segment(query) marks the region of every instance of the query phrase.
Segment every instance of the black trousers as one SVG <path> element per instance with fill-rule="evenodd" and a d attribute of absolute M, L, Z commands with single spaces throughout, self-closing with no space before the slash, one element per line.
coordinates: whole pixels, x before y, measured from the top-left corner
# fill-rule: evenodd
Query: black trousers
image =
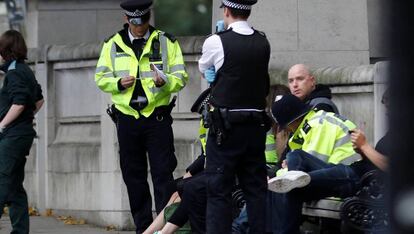
<path fill-rule="evenodd" d="M 184 179 L 183 183 L 183 189 L 180 195 L 182 199 L 180 204 L 177 209 L 168 221 L 176 225 L 181 227 L 189 220 L 191 228 L 191 233 L 201 234 L 206 232 L 206 211 L 207 197 L 206 186 L 207 182 L 206 174 L 202 172 L 194 176 Z"/>
<path fill-rule="evenodd" d="M 131 211 L 136 227 L 136 232 L 141 234 L 152 222 L 152 200 L 147 179 L 148 170 L 147 159 L 149 162 L 154 191 L 155 205 L 157 214 L 163 209 L 174 190 L 170 185 L 173 181 L 173 177 L 172 173 L 177 165 L 177 161 L 174 153 L 173 134 L 171 125 L 172 119 L 171 115 L 166 115 L 161 118 L 156 118 L 155 114 L 147 118 L 142 116 L 138 119 L 122 114 L 118 114 L 118 137 L 120 152 L 120 164 L 124 181 L 127 187 Z"/>
<path fill-rule="evenodd" d="M 265 211 L 267 186 L 265 158 L 265 147 L 266 127 L 261 124 L 250 123 L 248 124 L 233 124 L 230 130 L 226 131 L 226 137 L 220 146 L 216 142 L 216 136 L 210 132 L 207 142 L 206 154 L 207 196 L 207 203 L 206 226 L 207 233 L 215 234 L 217 233 L 224 234 L 231 233 L 232 215 L 231 198 L 231 194 L 236 174 L 246 200 L 248 217 L 251 233 L 256 233 L 260 234 L 265 232 Z"/>

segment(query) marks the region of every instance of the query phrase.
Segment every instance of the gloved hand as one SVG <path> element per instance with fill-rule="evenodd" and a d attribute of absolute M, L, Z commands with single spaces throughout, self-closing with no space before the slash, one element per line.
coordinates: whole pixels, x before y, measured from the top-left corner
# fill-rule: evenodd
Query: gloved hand
<path fill-rule="evenodd" d="M 220 32 L 225 30 L 224 20 L 223 22 L 223 20 L 219 20 L 218 22 L 217 20 L 216 27 L 216 32 Z"/>
<path fill-rule="evenodd" d="M 210 84 L 214 82 L 216 76 L 215 67 L 213 66 L 204 71 L 204 77 L 207 81 Z"/>

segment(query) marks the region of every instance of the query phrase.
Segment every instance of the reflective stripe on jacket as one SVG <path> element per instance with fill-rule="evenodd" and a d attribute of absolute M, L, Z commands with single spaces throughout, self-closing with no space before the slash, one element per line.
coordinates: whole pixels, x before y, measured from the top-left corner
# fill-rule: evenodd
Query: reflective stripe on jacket
<path fill-rule="evenodd" d="M 177 41 L 173 42 L 166 37 L 162 31 L 154 30 L 151 34 L 146 43 L 140 58 L 138 59 L 131 48 L 124 43 L 120 34 L 118 33 L 104 43 L 95 73 L 95 81 L 98 87 L 104 92 L 111 93 L 113 102 L 118 110 L 125 114 L 139 118 L 139 113 L 134 109 L 129 105 L 136 83 L 131 87 L 121 91 L 118 88 L 118 81 L 122 78 L 129 75 L 139 78 L 148 101 L 148 105 L 139 112 L 146 117 L 150 116 L 156 107 L 168 105 L 171 93 L 177 92 L 183 88 L 188 81 L 188 75 L 186 71 L 182 54 L 180 47 Z M 160 87 L 156 87 L 153 79 L 154 73 L 150 68 L 150 63 L 162 65 L 163 71 L 169 81 Z M 152 53 L 152 44 L 154 39 L 158 39 L 160 43 L 160 54 L 161 60 L 157 61 L 150 61 L 150 56 Z"/>
<path fill-rule="evenodd" d="M 204 154 L 207 154 L 205 153 L 206 151 L 207 135 L 207 133 L 208 129 L 204 127 L 204 123 L 203 119 L 200 120 L 199 131 L 199 138 L 202 148 Z"/>
<path fill-rule="evenodd" d="M 289 141 L 289 145 L 292 150 L 301 149 L 326 162 L 336 164 L 340 163 L 348 165 L 361 159 L 361 156 L 355 152 L 352 146 L 349 130 L 356 128 L 355 124 L 348 120 L 337 114 L 323 111 L 322 110 L 317 112 L 311 110 L 304 118 L 302 122 Z"/>
<path fill-rule="evenodd" d="M 275 137 L 273 133 L 272 129 L 267 132 L 266 141 L 265 155 L 266 157 L 266 163 L 271 164 L 276 164 L 278 159 L 278 156 L 276 150 Z"/>

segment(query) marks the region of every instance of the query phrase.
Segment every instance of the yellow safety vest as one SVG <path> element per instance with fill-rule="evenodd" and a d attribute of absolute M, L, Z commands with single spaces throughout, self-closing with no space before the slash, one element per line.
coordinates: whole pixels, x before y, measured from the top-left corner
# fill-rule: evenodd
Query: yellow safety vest
<path fill-rule="evenodd" d="M 317 112 L 311 110 L 305 117 L 293 135 L 289 140 L 289 145 L 291 150 L 300 149 L 328 163 L 338 164 L 339 163 L 348 165 L 361 159 L 361 156 L 355 152 L 352 146 L 349 130 L 356 128 L 355 124 L 339 115 L 321 110 Z"/>
<path fill-rule="evenodd" d="M 278 156 L 276 150 L 275 137 L 273 133 L 273 131 L 272 129 L 268 131 L 266 137 L 266 146 L 265 151 L 266 163 L 271 164 L 276 164 L 278 160 Z"/>
<path fill-rule="evenodd" d="M 182 54 L 180 47 L 177 41 L 172 41 L 166 37 L 164 32 L 158 30 L 154 30 L 149 37 L 140 58 L 136 58 L 135 54 L 132 49 L 124 43 L 120 34 L 116 34 L 104 43 L 95 73 L 95 81 L 98 87 L 103 91 L 112 94 L 112 100 L 118 110 L 127 115 L 131 115 L 138 119 L 140 114 L 134 109 L 129 105 L 136 83 L 131 87 L 124 90 L 120 91 L 117 84 L 120 79 L 129 75 L 136 77 L 139 69 L 138 77 L 141 81 L 142 86 L 148 100 L 148 105 L 139 113 L 145 117 L 150 116 L 156 107 L 168 105 L 171 93 L 177 92 L 183 88 L 188 81 L 188 75 L 186 71 Z M 157 88 L 153 80 L 154 73 L 150 68 L 150 56 L 152 53 L 152 43 L 156 37 L 160 43 L 160 52 L 162 61 L 151 61 L 151 63 L 163 65 L 163 71 L 167 77 L 168 82 Z"/>
<path fill-rule="evenodd" d="M 204 127 L 204 123 L 203 119 L 200 120 L 199 131 L 199 138 L 202 148 L 204 154 L 206 155 L 206 149 L 207 135 L 208 129 Z"/>

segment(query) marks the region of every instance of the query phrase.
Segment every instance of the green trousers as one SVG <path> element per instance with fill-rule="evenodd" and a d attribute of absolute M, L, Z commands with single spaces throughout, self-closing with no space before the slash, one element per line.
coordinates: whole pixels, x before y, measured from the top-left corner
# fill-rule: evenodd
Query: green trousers
<path fill-rule="evenodd" d="M 28 155 L 33 142 L 33 136 L 14 136 L 10 137 L 4 136 L 0 136 L 0 217 L 2 216 L 5 205 L 7 205 L 9 209 L 9 215 L 13 229 L 11 234 L 25 234 L 29 233 L 29 220 L 27 195 L 23 187 L 24 173 L 24 169 L 26 161 L 26 156 Z"/>
<path fill-rule="evenodd" d="M 165 207 L 164 213 L 164 217 L 165 223 L 171 217 L 179 205 L 181 203 L 174 203 L 169 206 Z M 186 223 L 186 224 L 175 232 L 173 233 L 178 234 L 191 234 L 191 228 L 189 222 Z"/>

